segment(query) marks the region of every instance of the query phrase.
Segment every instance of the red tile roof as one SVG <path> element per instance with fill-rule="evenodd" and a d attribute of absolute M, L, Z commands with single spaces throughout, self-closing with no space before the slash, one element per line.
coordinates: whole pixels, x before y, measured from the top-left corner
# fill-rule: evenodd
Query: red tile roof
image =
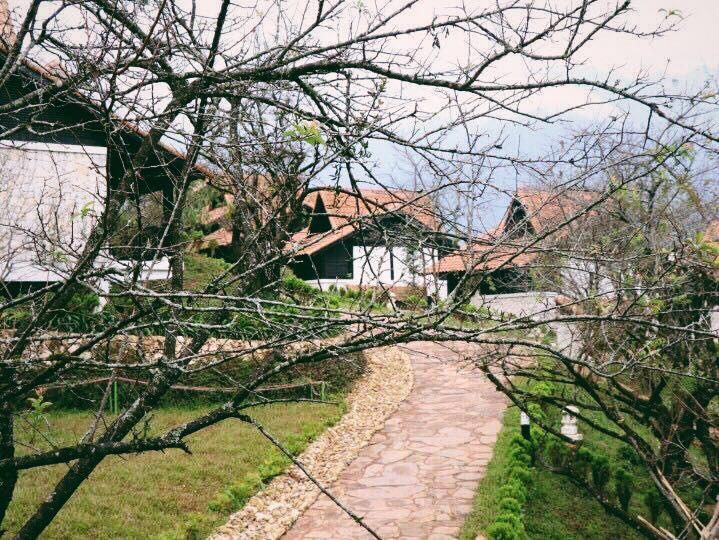
<path fill-rule="evenodd" d="M 309 205 L 313 208 L 317 208 L 318 198 L 322 200 L 333 227 L 338 227 L 356 220 L 361 217 L 394 213 L 404 214 L 412 217 L 432 230 L 437 230 L 437 222 L 432 201 L 427 195 L 414 191 L 394 189 L 364 189 L 359 192 L 338 191 L 333 189 L 322 189 L 309 196 L 314 202 Z"/>
<path fill-rule="evenodd" d="M 315 253 L 344 238 L 355 232 L 363 221 L 382 215 L 393 214 L 400 214 L 412 217 L 431 230 L 438 231 L 438 222 L 434 210 L 434 205 L 428 195 L 415 191 L 391 189 L 363 189 L 359 193 L 329 188 L 322 188 L 312 192 L 307 198 L 307 204 L 313 212 L 321 198 L 331 227 L 330 231 L 319 233 L 310 233 L 309 226 L 294 234 L 288 244 L 287 249 L 293 251 L 295 255 L 307 255 Z M 199 249 L 207 249 L 212 241 L 212 246 L 225 246 L 231 244 L 232 232 L 223 228 L 205 236 L 199 244 Z M 213 210 L 208 210 L 202 219 L 204 223 L 219 222 L 226 214 L 225 206 L 221 206 Z"/>
<path fill-rule="evenodd" d="M 541 233 L 560 224 L 600 198 L 602 194 L 597 191 L 575 189 L 553 190 L 547 190 L 528 187 L 523 187 L 518 189 L 513 199 L 521 204 L 525 209 L 528 221 L 536 233 Z M 507 224 L 512 205 L 510 204 L 501 225 Z"/>
<path fill-rule="evenodd" d="M 528 266 L 538 257 L 537 249 L 525 249 L 521 242 L 509 240 L 504 234 L 511 231 L 510 222 L 514 200 L 522 205 L 526 213 L 527 221 L 535 233 L 545 232 L 567 220 L 598 199 L 602 193 L 586 190 L 541 190 L 526 187 L 518 189 L 506 211 L 500 225 L 490 234 L 482 238 L 477 238 L 467 247 L 441 258 L 435 266 L 426 269 L 426 273 L 443 273 L 492 270 L 504 265 L 517 267 Z"/>
<path fill-rule="evenodd" d="M 475 243 L 471 246 L 454 252 L 442 258 L 433 266 L 427 268 L 426 273 L 445 273 L 475 271 L 490 271 L 502 267 L 524 267 L 530 265 L 537 257 L 537 251 L 527 250 L 520 253 L 519 247 Z"/>
<path fill-rule="evenodd" d="M 309 255 L 319 251 L 355 232 L 362 222 L 382 215 L 399 214 L 411 217 L 432 231 L 438 230 L 438 221 L 436 217 L 432 200 L 425 194 L 415 191 L 392 189 L 364 189 L 359 192 L 339 191 L 328 187 L 310 194 L 310 207 L 315 209 L 321 199 L 332 228 L 325 233 L 312 233 L 306 228 L 293 235 L 288 247 L 292 250 L 297 250 L 295 255 Z"/>

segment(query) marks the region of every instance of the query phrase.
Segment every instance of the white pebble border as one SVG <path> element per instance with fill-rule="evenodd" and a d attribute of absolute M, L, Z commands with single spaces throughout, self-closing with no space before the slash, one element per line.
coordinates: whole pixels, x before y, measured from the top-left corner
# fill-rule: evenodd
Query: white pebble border
<path fill-rule="evenodd" d="M 357 382 L 347 397 L 348 411 L 335 426 L 329 428 L 307 447 L 297 459 L 326 489 L 357 456 L 361 448 L 367 445 L 372 435 L 384 426 L 386 420 L 409 394 L 413 385 L 413 374 L 409 357 L 397 347 L 385 347 L 365 352 L 367 359 L 367 371 Z M 275 478 L 261 491 L 251 498 L 241 510 L 231 516 L 226 524 L 219 528 L 210 536 L 210 540 L 243 539 L 279 539 L 318 497 L 320 491 L 296 466 L 292 466 L 286 473 Z"/>

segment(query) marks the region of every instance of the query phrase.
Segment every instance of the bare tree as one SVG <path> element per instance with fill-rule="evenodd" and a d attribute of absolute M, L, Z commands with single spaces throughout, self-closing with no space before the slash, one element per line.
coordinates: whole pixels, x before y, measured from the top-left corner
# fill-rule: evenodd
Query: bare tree
<path fill-rule="evenodd" d="M 45 263 L 59 278 L 39 289 L 18 292 L 0 306 L 0 314 L 25 312 L 4 338 L 0 366 L 0 519 L 12 499 L 18 471 L 60 463 L 72 465 L 18 532 L 17 538 L 38 537 L 106 455 L 186 447 L 185 437 L 228 418 L 250 421 L 244 411 L 257 402 L 256 389 L 292 366 L 314 363 L 383 344 L 422 339 L 460 339 L 486 345 L 539 347 L 532 339 L 509 341 L 506 331 L 536 329 L 534 320 L 498 321 L 490 314 L 487 327 L 453 325 L 451 315 L 475 295 L 478 283 L 426 312 L 373 312 L 294 302 L 282 293 L 278 271 L 292 256 L 285 243 L 304 223 L 302 203 L 320 180 L 362 198 L 362 186 L 384 189 L 391 185 L 372 168 L 373 155 L 391 148 L 405 151 L 427 176 L 423 189 L 437 200 L 436 218 L 450 241 L 473 241 L 478 230 L 473 205 L 484 193 L 500 191 L 489 172 L 509 166 L 529 175 L 550 167 L 564 167 L 578 174 L 566 188 L 624 161 L 611 152 L 599 158 L 592 143 L 540 159 L 502 150 L 503 132 L 486 141 L 480 121 L 499 120 L 506 125 L 551 122 L 597 103 L 627 104 L 681 139 L 710 149 L 718 142 L 707 119 L 716 100 L 708 94 L 670 95 L 645 75 L 614 84 L 605 72 L 592 79 L 581 72 L 580 56 L 593 37 L 606 31 L 642 37 L 662 35 L 672 24 L 644 32 L 631 23 L 630 1 L 610 5 L 592 0 L 569 2 L 565 7 L 512 1 L 475 8 L 460 6 L 416 20 L 417 1 L 371 6 L 338 1 L 293 6 L 271 1 L 245 7 L 223 0 L 208 8 L 204 3 L 161 0 L 142 2 L 91 0 L 60 4 L 38 0 L 13 13 L 16 32 L 5 41 L 0 83 L 8 92 L 0 106 L 4 139 L 106 146 L 105 167 L 86 168 L 101 172 L 93 208 L 80 205 L 76 213 L 91 223 L 79 244 L 26 226 L 55 256 Z M 78 443 L 19 456 L 12 423 L 31 397 L 47 385 L 75 381 L 88 369 L 116 375 L 119 371 L 149 374 L 149 381 L 133 402 L 105 427 L 95 419 Z M 182 235 L 198 178 L 232 195 L 232 266 L 199 291 L 185 290 L 182 257 L 192 242 Z M 237 382 L 237 392 L 220 406 L 155 438 L 143 434 L 140 423 L 172 386 L 191 376 L 260 351 L 272 351 L 271 360 L 249 379 Z M 160 193 L 164 218 L 153 242 L 141 243 L 143 254 L 124 267 L 107 263 L 106 248 L 123 228 L 118 218 L 131 208 L 142 224 L 141 199 L 149 193 Z M 80 296 L 89 291 L 112 303 L 126 306 L 115 318 L 68 329 L 66 322 Z M 527 247 L 510 234 L 500 235 L 481 257 L 512 250 L 503 265 L 597 208 L 597 200 L 572 211 Z M 666 328 L 709 338 L 689 323 L 657 322 L 648 313 L 635 314 L 616 301 L 615 312 L 590 315 L 601 324 L 628 323 L 644 329 Z M 549 113 L 538 113 L 523 105 L 543 92 L 570 85 L 592 93 Z M 161 334 L 161 354 L 140 353 L 134 360 L 104 353 L 147 333 Z M 238 340 L 219 348 L 214 337 L 231 335 L 247 319 L 264 327 L 263 343 Z M 165 255 L 169 258 L 170 280 L 162 291 L 145 285 L 142 271 Z M 642 170 L 607 188 L 600 200 L 608 200 L 647 175 Z M 581 359 L 544 347 L 574 377 Z M 621 435 L 649 460 L 649 451 L 633 433 Z M 340 335 L 324 346 L 301 344 L 319 335 Z M 610 120 L 604 130 L 625 133 L 624 117 Z M 504 71 L 519 65 L 516 78 L 504 78 Z M 62 224 L 68 216 L 56 211 L 53 219 Z M 667 477 L 653 468 L 658 484 Z M 9 248 L 4 264 L 16 259 Z M 98 405 L 97 417 L 103 414 L 104 399 Z M 449 200 L 460 201 L 445 213 Z"/>
<path fill-rule="evenodd" d="M 655 483 L 675 530 L 670 532 L 647 517 L 631 515 L 618 499 L 588 479 L 579 454 L 545 441 L 544 465 L 562 474 L 597 498 L 606 510 L 651 538 L 710 537 L 715 533 L 715 522 L 702 515 L 702 506 L 716 502 L 716 418 L 713 410 L 717 394 L 716 339 L 709 320 L 718 303 L 719 287 L 716 272 L 716 248 L 702 234 L 716 201 L 702 188 L 713 179 L 713 169 L 707 170 L 696 148 L 684 143 L 646 147 L 604 136 L 596 146 L 602 172 L 594 171 L 580 186 L 556 178 L 544 185 L 542 203 L 535 215 L 528 215 L 515 224 L 514 252 L 532 253 L 523 270 L 530 272 L 538 291 L 560 291 L 560 302 L 547 304 L 499 326 L 558 335 L 554 341 L 497 339 L 493 351 L 475 358 L 478 364 L 504 393 L 546 431 L 544 435 L 575 444 L 559 431 L 557 414 L 571 406 L 579 409 L 578 417 L 586 426 L 625 444 Z M 524 228 L 539 224 L 542 229 L 527 233 Z M 554 227 L 566 221 L 573 221 L 557 231 Z M 559 200 L 565 213 L 557 213 Z"/>

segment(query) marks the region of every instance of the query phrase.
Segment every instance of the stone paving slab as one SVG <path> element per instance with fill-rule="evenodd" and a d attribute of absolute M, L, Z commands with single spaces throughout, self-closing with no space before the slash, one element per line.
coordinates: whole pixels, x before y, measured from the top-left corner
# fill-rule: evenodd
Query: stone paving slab
<path fill-rule="evenodd" d="M 502 425 L 501 419 L 506 406 L 506 400 L 480 372 L 461 365 L 461 345 L 418 343 L 408 347 L 414 371 L 415 385 L 409 396 L 331 487 L 331 492 L 358 515 L 383 538 L 422 539 L 438 540 L 456 538 L 466 516 L 470 511 L 475 490 L 492 455 L 492 449 Z M 283 538 L 287 540 L 314 539 L 358 539 L 371 538 L 370 534 L 353 521 L 326 497 L 320 496 Z"/>

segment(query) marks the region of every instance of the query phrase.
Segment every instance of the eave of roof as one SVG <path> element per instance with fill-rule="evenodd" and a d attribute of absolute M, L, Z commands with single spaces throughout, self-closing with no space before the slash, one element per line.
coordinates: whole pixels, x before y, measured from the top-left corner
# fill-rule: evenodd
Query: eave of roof
<path fill-rule="evenodd" d="M 321 199 L 333 230 L 326 233 L 310 233 L 307 228 L 295 234 L 288 245 L 288 250 L 294 252 L 297 256 L 314 254 L 349 236 L 360 228 L 362 224 L 375 218 L 394 214 L 408 216 L 434 232 L 439 229 L 431 199 L 425 194 L 415 191 L 396 189 L 363 189 L 359 193 L 329 188 L 317 189 L 312 208 L 316 208 L 319 200 Z"/>
<path fill-rule="evenodd" d="M 63 84 L 64 80 L 58 73 L 27 57 L 24 57 L 20 65 L 38 76 L 41 80 L 53 85 Z M 148 138 L 150 133 L 144 130 L 135 124 L 125 119 L 114 117 L 115 121 L 128 132 L 142 139 Z M 71 93 L 79 100 L 78 105 L 84 106 L 94 114 L 99 112 L 97 106 L 85 95 L 74 89 Z M 170 145 L 161 141 L 157 145 L 161 150 L 183 161 L 187 159 L 186 155 Z M 218 174 L 204 165 L 195 163 L 192 168 L 202 176 L 212 178 Z M 4 47 L 0 44 L 0 55 L 6 55 Z"/>
<path fill-rule="evenodd" d="M 530 266 L 537 258 L 539 252 L 520 246 L 511 246 L 480 244 L 475 244 L 471 247 L 456 251 L 442 258 L 433 265 L 428 266 L 424 272 L 428 274 L 438 274 L 493 271 L 501 267 L 521 268 Z"/>

